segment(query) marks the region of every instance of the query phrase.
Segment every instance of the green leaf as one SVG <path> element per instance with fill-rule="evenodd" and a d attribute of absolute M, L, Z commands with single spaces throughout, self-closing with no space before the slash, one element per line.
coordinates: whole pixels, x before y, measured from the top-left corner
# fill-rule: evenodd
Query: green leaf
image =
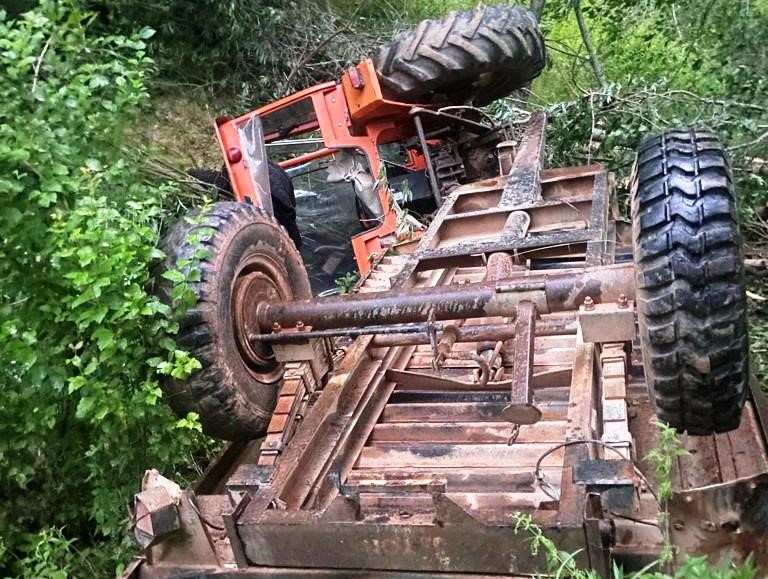
<path fill-rule="evenodd" d="M 102 164 L 98 159 L 90 158 L 85 161 L 85 165 L 89 170 L 94 172 L 98 172 L 102 171 Z"/>
<path fill-rule="evenodd" d="M 76 417 L 80 419 L 85 418 L 89 416 L 94 406 L 95 401 L 93 397 L 82 397 L 77 406 L 76 413 Z"/>
<path fill-rule="evenodd" d="M 100 328 L 94 331 L 93 336 L 97 341 L 97 344 L 100 350 L 104 350 L 109 347 L 113 345 L 115 341 L 113 332 L 107 328 Z"/>
<path fill-rule="evenodd" d="M 168 269 L 170 270 L 166 270 L 162 273 L 162 277 L 171 281 L 175 283 L 179 283 L 184 282 L 186 278 L 183 273 L 177 270 L 172 270 Z"/>

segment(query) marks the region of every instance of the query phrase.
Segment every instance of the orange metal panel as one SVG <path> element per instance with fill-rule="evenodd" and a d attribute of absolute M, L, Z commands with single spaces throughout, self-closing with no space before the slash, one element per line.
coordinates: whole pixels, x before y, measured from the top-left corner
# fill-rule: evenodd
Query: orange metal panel
<path fill-rule="evenodd" d="M 281 162 L 278 164 L 283 168 L 288 168 L 297 166 L 319 158 L 332 155 L 339 151 L 336 149 L 324 148 L 319 150 L 292 158 Z"/>
<path fill-rule="evenodd" d="M 414 105 L 394 101 L 387 99 L 378 80 L 373 63 L 370 59 L 366 59 L 342 76 L 341 83 L 346 99 L 352 121 L 358 124 L 377 118 L 386 117 L 399 117 L 406 118 Z M 362 82 L 355 85 L 353 77 L 359 78 Z"/>
<path fill-rule="evenodd" d="M 257 114 L 263 116 L 267 115 L 275 111 L 291 105 L 307 97 L 334 88 L 338 85 L 334 82 L 327 82 L 311 87 L 290 95 L 278 100 L 267 104 L 243 116 L 248 116 L 253 114 Z"/>
<path fill-rule="evenodd" d="M 229 160 L 228 150 L 235 148 L 241 149 L 240 139 L 235 121 L 227 119 L 216 119 L 215 130 L 225 165 L 229 174 L 236 200 L 240 202 L 249 202 L 258 207 L 262 206 L 247 167 L 246 161 L 243 157 L 239 162 L 234 163 Z"/>

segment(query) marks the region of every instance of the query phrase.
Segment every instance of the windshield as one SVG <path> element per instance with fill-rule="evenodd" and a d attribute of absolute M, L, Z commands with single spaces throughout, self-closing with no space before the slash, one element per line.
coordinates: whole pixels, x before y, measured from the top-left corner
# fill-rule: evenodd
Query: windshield
<path fill-rule="evenodd" d="M 311 130 L 317 127 L 317 118 L 311 97 L 307 97 L 290 105 L 266 114 L 261 117 L 266 142 L 269 142 L 282 139 L 287 136 Z"/>

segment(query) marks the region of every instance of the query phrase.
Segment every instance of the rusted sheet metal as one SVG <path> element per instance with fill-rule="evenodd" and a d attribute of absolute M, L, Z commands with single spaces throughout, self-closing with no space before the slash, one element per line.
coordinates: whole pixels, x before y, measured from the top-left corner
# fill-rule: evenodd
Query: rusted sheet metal
<path fill-rule="evenodd" d="M 487 392 L 509 390 L 514 384 L 514 378 L 479 383 L 475 381 L 461 380 L 447 376 L 431 373 L 404 370 L 388 369 L 388 378 L 399 381 L 398 392 L 416 391 L 420 392 L 429 391 L 439 391 L 444 393 L 453 392 Z M 558 383 L 570 377 L 571 372 L 570 368 L 555 368 L 553 369 L 545 369 L 532 373 L 530 383 L 530 389 L 539 387 L 544 388 L 549 387 L 553 382 Z M 524 410 L 522 413 L 526 414 L 530 411 Z M 519 421 L 508 419 L 512 422 Z"/>
<path fill-rule="evenodd" d="M 337 569 L 396 570 L 408 572 L 426 572 L 521 573 L 532 574 L 545 567 L 543 555 L 533 556 L 526 536 L 514 532 L 514 522 L 507 525 L 484 525 L 467 514 L 461 523 L 433 524 L 431 516 L 419 525 L 408 520 L 387 522 L 326 522 L 307 512 L 284 513 L 266 512 L 258 520 L 241 522 L 239 531 L 246 548 L 246 555 L 251 565 L 301 566 Z M 583 529 L 547 529 L 543 532 L 567 549 L 570 544 L 576 552 L 584 543 Z M 585 564 L 584 553 L 578 553 L 577 562 Z"/>
<path fill-rule="evenodd" d="M 516 430 L 507 422 L 468 422 L 411 424 L 393 423 L 379 423 L 373 431 L 369 440 L 370 443 L 402 443 L 417 442 L 440 443 L 488 443 L 493 442 L 508 443 L 513 434 L 515 443 L 538 442 L 555 444 L 562 441 L 565 431 L 565 421 L 548 421 L 522 426 Z"/>
<path fill-rule="evenodd" d="M 491 254 L 488 258 L 484 277 L 484 281 L 497 281 L 506 279 L 512 276 L 515 270 L 515 265 L 512 256 L 507 253 L 499 252 Z"/>
<path fill-rule="evenodd" d="M 515 424 L 533 424 L 541 420 L 541 411 L 533 404 L 533 380 L 534 346 L 535 329 L 537 312 L 534 304 L 526 301 L 520 304 L 515 325 L 516 333 L 514 344 L 514 363 L 512 371 L 510 403 L 503 411 L 503 415 L 506 420 Z"/>
<path fill-rule="evenodd" d="M 573 229 L 555 232 L 539 233 L 532 233 L 523 238 L 502 234 L 493 238 L 479 241 L 462 242 L 447 246 L 429 249 L 419 252 L 412 270 L 408 271 L 404 269 L 401 275 L 410 274 L 414 271 L 424 271 L 441 267 L 447 262 L 451 260 L 451 265 L 469 256 L 497 252 L 516 252 L 530 258 L 556 247 L 560 255 L 577 255 L 585 252 L 587 242 L 602 239 L 602 233 L 597 232 L 590 229 Z"/>
<path fill-rule="evenodd" d="M 448 468 L 425 470 L 401 471 L 394 472 L 386 470 L 379 471 L 372 469 L 353 471 L 348 478 L 345 486 L 354 486 L 359 489 L 365 485 L 378 484 L 399 484 L 403 481 L 414 480 L 437 480 L 442 482 L 448 491 L 457 492 L 463 491 L 486 492 L 533 492 L 535 479 L 531 472 L 515 472 L 505 468 L 489 467 L 479 471 L 473 472 Z"/>
<path fill-rule="evenodd" d="M 399 382 L 402 390 L 438 390 L 446 392 L 487 390 L 497 390 L 508 388 L 511 384 L 511 380 L 497 381 L 497 382 L 485 380 L 481 382 L 475 381 L 465 381 L 434 373 L 427 373 L 394 369 L 389 369 L 386 376 L 391 380 Z"/>
<path fill-rule="evenodd" d="M 504 392 L 495 397 L 483 392 L 482 401 L 443 401 L 439 404 L 428 402 L 402 403 L 388 406 L 382 415 L 382 420 L 390 422 L 440 422 L 463 421 L 503 421 L 501 413 L 508 403 L 508 393 Z M 567 405 L 559 401 L 539 404 L 544 420 L 560 420 L 565 419 L 567 411 Z"/>
<path fill-rule="evenodd" d="M 566 433 L 565 442 L 571 444 L 565 448 L 564 466 L 560 485 L 561 491 L 558 516 L 558 522 L 566 526 L 582 524 L 586 503 L 586 490 L 584 486 L 575 484 L 573 470 L 580 461 L 587 460 L 594 457 L 592 445 L 580 442 L 595 439 L 593 428 L 593 415 L 597 406 L 595 360 L 595 345 L 586 343 L 578 344 L 569 396 L 568 415 L 567 419 L 569 424 Z"/>
<path fill-rule="evenodd" d="M 585 262 L 587 266 L 596 266 L 613 262 L 608 256 L 612 256 L 614 248 L 608 246 L 608 227 L 609 195 L 608 173 L 604 171 L 595 176 L 592 200 L 592 208 L 589 227 L 599 234 L 596 239 L 588 242 Z"/>
<path fill-rule="evenodd" d="M 584 341 L 604 343 L 617 342 L 631 342 L 635 336 L 635 318 L 634 303 L 629 302 L 625 295 L 619 295 L 617 303 L 590 304 L 586 306 L 581 306 L 579 310 L 579 323 Z"/>
<path fill-rule="evenodd" d="M 337 496 L 341 481 L 345 480 L 380 416 L 396 384 L 387 377 L 386 371 L 376 376 L 368 399 L 364 400 L 361 408 L 351 416 L 344 435 L 338 440 L 333 448 L 333 455 L 329 459 L 319 477 L 317 486 L 309 492 L 305 501 L 311 508 L 322 511 L 329 507 L 333 499 Z M 404 367 L 413 352 L 413 346 L 395 350 L 398 354 L 391 367 Z"/>
<path fill-rule="evenodd" d="M 737 563 L 742 561 L 751 553 L 757 565 L 764 570 L 768 565 L 768 472 L 751 477 L 715 485 L 673 493 L 669 503 L 670 530 L 672 543 L 678 547 L 680 556 L 706 555 L 712 561 L 716 561 L 731 551 L 736 554 Z"/>
<path fill-rule="evenodd" d="M 524 134 L 502 194 L 500 205 L 505 206 L 513 206 L 541 198 L 541 186 L 539 175 L 545 140 L 546 116 L 545 111 L 536 111 L 531 116 L 526 125 Z"/>
<path fill-rule="evenodd" d="M 307 567 L 273 567 L 269 566 L 251 567 L 235 570 L 218 568 L 186 567 L 177 567 L 172 570 L 148 566 L 139 560 L 129 573 L 124 574 L 120 579 L 201 579 L 205 577 L 220 579 L 260 579 L 264 578 L 275 579 L 371 579 L 371 572 L 366 569 L 323 569 Z M 405 571 L 392 571 L 380 570 L 376 572 L 376 579 L 523 579 L 527 576 L 506 574 L 444 573 Z"/>
<path fill-rule="evenodd" d="M 616 300 L 621 293 L 634 300 L 634 268 L 632 264 L 621 264 L 599 268 L 589 268 L 541 273 L 537 272 L 511 277 L 505 281 L 421 288 L 415 288 L 405 293 L 399 290 L 277 303 L 261 303 L 256 313 L 259 327 L 267 328 L 276 323 L 283 327 L 294 327 L 299 322 L 317 329 L 396 323 L 424 322 L 429 319 L 442 320 L 492 316 L 514 316 L 518 305 L 524 301 L 532 301 L 540 312 L 566 311 L 576 309 L 588 295 L 597 303 Z"/>

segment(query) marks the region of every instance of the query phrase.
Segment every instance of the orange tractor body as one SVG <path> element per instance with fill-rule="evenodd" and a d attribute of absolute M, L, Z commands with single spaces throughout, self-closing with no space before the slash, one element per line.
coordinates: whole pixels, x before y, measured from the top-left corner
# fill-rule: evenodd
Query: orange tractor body
<path fill-rule="evenodd" d="M 340 82 L 330 82 L 317 85 L 268 104 L 234 119 L 219 117 L 216 122 L 216 133 L 237 201 L 261 206 L 263 201 L 257 190 L 258 184 L 252 175 L 247 155 L 242 155 L 246 145 L 243 140 L 243 130 L 256 116 L 264 126 L 263 141 L 268 143 L 319 131 L 324 147 L 278 163 L 284 168 L 294 167 L 320 158 L 333 156 L 343 149 L 353 149 L 363 153 L 367 159 L 371 173 L 376 176 L 382 173 L 382 163 L 379 153 L 379 145 L 401 141 L 415 136 L 416 130 L 410 116 L 412 111 L 421 107 L 388 99 L 379 82 L 371 60 L 365 60 L 345 73 Z M 379 180 L 378 189 L 383 214 L 378 225 L 353 237 L 352 242 L 355 258 L 361 274 L 368 273 L 372 261 L 385 250 L 381 239 L 394 234 L 396 227 L 396 216 L 385 180 Z M 424 156 L 411 148 L 409 169 L 425 170 Z"/>

